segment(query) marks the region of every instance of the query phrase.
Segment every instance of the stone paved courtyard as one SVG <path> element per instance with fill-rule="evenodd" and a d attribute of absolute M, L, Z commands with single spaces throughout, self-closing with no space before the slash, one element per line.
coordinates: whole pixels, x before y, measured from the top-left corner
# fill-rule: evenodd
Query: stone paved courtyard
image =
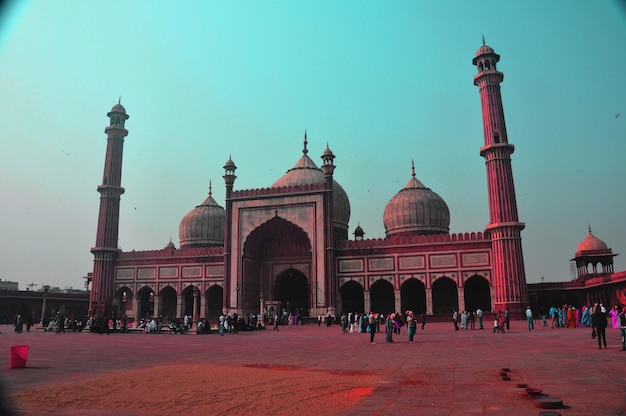
<path fill-rule="evenodd" d="M 414 344 L 407 343 L 405 327 L 392 345 L 384 342 L 384 334 L 378 333 L 374 345 L 370 344 L 368 334 L 342 334 L 338 326 L 329 328 L 307 325 L 296 327 L 281 327 L 279 332 L 268 330 L 224 335 L 181 335 L 136 333 L 103 335 L 84 333 L 57 334 L 34 331 L 15 334 L 10 326 L 0 326 L 0 374 L 8 402 L 13 404 L 17 415 L 120 415 L 142 415 L 148 413 L 134 412 L 131 399 L 127 412 L 102 408 L 97 409 L 69 407 L 62 410 L 47 409 L 39 404 L 14 405 L 15 396 L 41 387 L 88 384 L 99 377 L 118 375 L 130 370 L 148 370 L 160 366 L 171 366 L 172 384 L 181 378 L 192 390 L 200 392 L 217 406 L 220 396 L 211 396 L 217 386 L 207 383 L 197 387 L 184 375 L 190 365 L 208 365 L 240 369 L 257 369 L 269 385 L 292 375 L 302 377 L 325 374 L 329 380 L 354 377 L 358 386 L 360 378 L 376 385 L 345 406 L 325 414 L 356 415 L 535 415 L 544 410 L 535 407 L 532 398 L 516 384 L 524 383 L 543 390 L 547 397 L 563 399 L 564 407 L 555 411 L 565 415 L 626 415 L 626 352 L 620 351 L 619 330 L 607 329 L 608 349 L 599 349 L 588 328 L 554 329 L 537 326 L 535 331 L 527 331 L 525 322 L 512 322 L 512 329 L 503 334 L 494 334 L 489 324 L 484 330 L 453 331 L 452 323 L 428 323 L 424 331 L 419 330 Z M 13 345 L 30 345 L 30 351 L 26 369 L 9 369 L 9 347 Z M 236 395 L 243 407 L 230 410 L 228 414 L 250 414 L 249 394 Z M 255 386 L 255 380 L 242 378 L 228 387 L 245 393 L 247 386 Z M 321 385 L 317 381 L 291 395 L 314 396 Z M 162 409 L 151 414 L 178 414 L 164 401 Z M 509 368 L 510 381 L 504 381 L 500 374 L 501 368 Z M 144 383 L 135 384 L 136 388 L 151 389 L 148 378 Z M 289 414 L 288 409 L 272 409 L 270 414 Z M 277 393 L 270 390 L 258 394 L 271 396 Z M 158 391 L 151 391 L 157 401 L 161 399 Z M 253 414 L 263 414 L 264 409 L 258 408 Z M 226 414 L 218 412 L 209 411 L 204 414 Z"/>

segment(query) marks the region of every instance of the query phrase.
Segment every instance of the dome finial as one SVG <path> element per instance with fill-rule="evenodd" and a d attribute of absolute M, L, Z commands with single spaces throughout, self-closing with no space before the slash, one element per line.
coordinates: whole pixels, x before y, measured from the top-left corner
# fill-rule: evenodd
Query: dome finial
<path fill-rule="evenodd" d="M 485 38 L 483 33 L 482 35 L 482 43 L 484 47 L 485 45 Z"/>
<path fill-rule="evenodd" d="M 307 145 L 308 143 L 307 138 L 307 133 L 305 128 L 304 137 L 304 143 L 303 154 L 305 154 L 305 156 L 308 152 Z"/>
<path fill-rule="evenodd" d="M 211 196 L 212 194 L 212 182 L 210 179 L 209 186 L 209 191 L 208 195 Z"/>
<path fill-rule="evenodd" d="M 122 105 L 121 104 L 121 95 L 120 95 L 118 100 L 118 104 Z"/>
<path fill-rule="evenodd" d="M 590 224 L 588 224 L 588 231 L 590 235 L 592 232 Z"/>
<path fill-rule="evenodd" d="M 412 157 L 412 174 L 411 174 L 414 179 L 416 175 L 415 173 L 415 169 L 414 160 Z"/>

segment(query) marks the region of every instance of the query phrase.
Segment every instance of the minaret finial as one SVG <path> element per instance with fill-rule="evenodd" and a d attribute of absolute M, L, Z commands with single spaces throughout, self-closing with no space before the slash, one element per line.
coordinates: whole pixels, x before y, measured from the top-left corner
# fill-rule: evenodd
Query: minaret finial
<path fill-rule="evenodd" d="M 590 235 L 592 232 L 590 224 L 588 224 L 588 231 Z"/>
<path fill-rule="evenodd" d="M 213 195 L 212 194 L 212 182 L 210 179 L 209 186 L 209 196 Z"/>
<path fill-rule="evenodd" d="M 414 160 L 412 157 L 412 176 L 414 179 L 416 175 L 415 174 L 415 169 Z"/>
<path fill-rule="evenodd" d="M 483 33 L 482 35 L 482 43 L 484 47 L 485 45 L 485 38 Z"/>
<path fill-rule="evenodd" d="M 122 105 L 121 104 L 121 95 L 120 95 L 118 100 L 118 104 Z"/>
<path fill-rule="evenodd" d="M 305 154 L 305 156 L 308 152 L 307 145 L 308 143 L 307 138 L 307 133 L 305 128 L 304 137 L 304 143 L 303 154 Z"/>

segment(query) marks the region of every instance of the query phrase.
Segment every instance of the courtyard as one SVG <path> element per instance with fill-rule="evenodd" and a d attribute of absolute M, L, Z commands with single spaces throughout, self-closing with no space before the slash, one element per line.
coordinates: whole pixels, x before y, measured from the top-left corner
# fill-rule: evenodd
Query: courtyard
<path fill-rule="evenodd" d="M 589 328 L 545 328 L 538 321 L 534 331 L 528 331 L 525 322 L 514 321 L 507 333 L 493 333 L 488 318 L 484 330 L 454 330 L 451 322 L 427 323 L 424 331 L 419 329 L 414 344 L 408 344 L 405 327 L 392 344 L 385 342 L 383 333 L 376 334 L 374 345 L 369 342 L 369 334 L 349 333 L 343 336 L 339 327 L 319 327 L 315 324 L 234 334 L 183 335 L 131 333 L 104 335 L 85 333 L 56 334 L 34 331 L 16 334 L 11 326 L 0 326 L 0 372 L 5 400 L 16 415 L 129 415 L 287 415 L 535 415 L 542 411 L 519 384 L 541 389 L 545 397 L 562 399 L 564 407 L 555 411 L 565 415 L 626 415 L 626 352 L 620 351 L 619 331 L 607 328 L 607 349 L 599 350 Z M 27 344 L 30 348 L 26 369 L 9 369 L 9 346 Z M 503 368 L 507 369 L 508 382 L 500 375 Z"/>

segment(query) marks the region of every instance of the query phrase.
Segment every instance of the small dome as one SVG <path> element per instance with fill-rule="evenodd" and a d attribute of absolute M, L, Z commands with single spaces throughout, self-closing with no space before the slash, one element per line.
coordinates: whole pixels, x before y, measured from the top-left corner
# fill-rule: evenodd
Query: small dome
<path fill-rule="evenodd" d="M 305 137 L 305 145 L 302 156 L 294 166 L 294 167 L 270 186 L 273 188 L 304 185 L 311 185 L 324 184 L 325 180 L 323 172 L 307 155 L 308 151 L 306 148 L 306 135 Z M 333 210 L 335 226 L 344 230 L 347 236 L 348 225 L 350 217 L 350 204 L 347 194 L 341 185 L 333 179 Z"/>
<path fill-rule="evenodd" d="M 224 166 L 225 170 L 228 167 L 235 167 L 236 169 L 235 163 L 231 160 L 233 159 L 229 157 L 229 158 L 226 162 Z"/>
<path fill-rule="evenodd" d="M 173 242 L 170 240 L 168 244 L 166 245 L 165 249 L 173 250 L 177 249 L 176 248 Z"/>
<path fill-rule="evenodd" d="M 476 54 L 476 56 L 479 56 L 485 54 L 495 54 L 495 53 L 494 49 L 487 45 L 483 44 L 479 49 Z"/>
<path fill-rule="evenodd" d="M 448 207 L 444 200 L 437 194 L 424 186 L 420 181 L 415 178 L 414 167 L 412 177 L 405 187 L 396 194 L 388 203 L 384 211 L 383 220 L 387 236 L 413 234 L 424 235 L 449 233 L 450 216 Z"/>
<path fill-rule="evenodd" d="M 363 238 L 365 233 L 359 223 L 355 229 L 354 234 L 355 238 Z"/>
<path fill-rule="evenodd" d="M 224 208 L 218 205 L 209 192 L 209 196 L 199 205 L 194 209 L 185 215 L 181 221 L 179 228 L 180 247 L 207 246 L 218 246 L 224 244 L 224 234 L 225 212 Z"/>
<path fill-rule="evenodd" d="M 125 109 L 121 104 L 122 103 L 118 103 L 113 106 L 111 110 L 112 113 L 121 113 L 126 114 L 126 110 Z"/>
<path fill-rule="evenodd" d="M 322 155 L 322 158 L 327 156 L 331 156 L 334 157 L 334 155 L 329 147 L 327 145 L 327 147 L 324 151 Z"/>
<path fill-rule="evenodd" d="M 585 239 L 580 242 L 577 249 L 578 252 L 588 251 L 607 250 L 608 248 L 605 242 L 604 242 L 593 235 L 589 227 L 589 232 Z"/>

